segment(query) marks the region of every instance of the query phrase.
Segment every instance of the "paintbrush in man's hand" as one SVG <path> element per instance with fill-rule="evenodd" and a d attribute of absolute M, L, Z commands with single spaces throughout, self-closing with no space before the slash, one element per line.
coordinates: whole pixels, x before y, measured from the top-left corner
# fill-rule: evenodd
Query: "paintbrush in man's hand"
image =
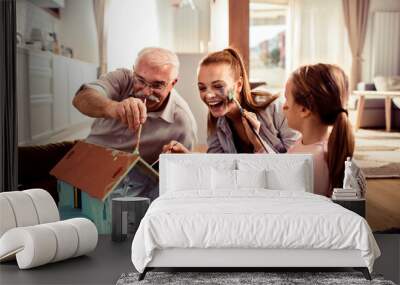
<path fill-rule="evenodd" d="M 138 131 L 137 142 L 133 152 L 133 154 L 140 156 L 139 149 L 141 136 L 143 124 L 140 124 Z M 144 103 L 146 106 L 146 102 L 147 98 L 144 99 Z"/>

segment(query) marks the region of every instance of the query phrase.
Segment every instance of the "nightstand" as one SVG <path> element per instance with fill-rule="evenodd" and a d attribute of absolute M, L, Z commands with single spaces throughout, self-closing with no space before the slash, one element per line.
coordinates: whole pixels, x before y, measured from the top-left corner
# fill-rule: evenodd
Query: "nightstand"
<path fill-rule="evenodd" d="M 365 205 L 366 201 L 363 197 L 363 199 L 351 199 L 353 200 L 345 199 L 332 199 L 333 202 L 338 204 L 345 208 L 354 212 L 365 218 Z"/>

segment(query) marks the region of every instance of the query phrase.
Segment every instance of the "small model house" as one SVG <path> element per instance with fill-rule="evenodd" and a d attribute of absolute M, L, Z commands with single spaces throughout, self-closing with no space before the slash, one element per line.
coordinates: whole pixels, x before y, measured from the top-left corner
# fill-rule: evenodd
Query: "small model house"
<path fill-rule="evenodd" d="M 139 156 L 139 155 L 116 150 L 80 141 L 73 147 L 55 167 L 51 170 L 50 174 L 58 178 L 59 206 L 60 213 L 63 218 L 80 217 L 87 217 L 95 223 L 100 234 L 104 234 L 111 233 L 111 199 L 115 197 L 143 195 L 146 196 L 146 192 L 149 188 L 158 186 L 158 173 Z"/>

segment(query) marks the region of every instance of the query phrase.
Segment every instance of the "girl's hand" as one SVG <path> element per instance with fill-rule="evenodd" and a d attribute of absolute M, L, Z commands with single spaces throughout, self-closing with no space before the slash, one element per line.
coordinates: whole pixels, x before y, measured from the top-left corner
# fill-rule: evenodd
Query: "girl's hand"
<path fill-rule="evenodd" d="M 255 113 L 244 110 L 244 112 L 243 114 L 245 118 L 243 118 L 246 122 L 250 123 L 250 125 L 248 124 L 246 125 L 250 127 L 251 126 L 258 134 L 260 129 L 261 124 L 258 120 L 258 119 Z M 251 131 L 250 129 L 251 133 L 254 133 Z M 247 120 L 244 119 L 246 118 Z"/>
<path fill-rule="evenodd" d="M 254 147 L 255 152 L 259 152 L 263 147 L 261 143 L 257 137 L 254 133 L 253 130 L 258 134 L 260 129 L 261 123 L 259 122 L 255 113 L 249 112 L 245 110 L 243 114 L 242 121 L 246 134 L 250 141 Z"/>
<path fill-rule="evenodd" d="M 190 153 L 190 152 L 185 146 L 178 142 L 173 140 L 169 143 L 163 146 L 162 151 L 162 153 Z"/>

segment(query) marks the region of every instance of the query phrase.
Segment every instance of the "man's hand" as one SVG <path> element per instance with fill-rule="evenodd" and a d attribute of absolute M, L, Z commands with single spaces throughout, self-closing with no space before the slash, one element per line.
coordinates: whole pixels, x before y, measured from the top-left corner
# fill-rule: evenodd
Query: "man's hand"
<path fill-rule="evenodd" d="M 190 152 L 185 146 L 180 143 L 176 141 L 171 141 L 171 142 L 163 146 L 162 151 L 164 153 L 190 153 Z"/>
<path fill-rule="evenodd" d="M 142 124 L 146 121 L 147 117 L 147 110 L 146 105 L 139 99 L 130 97 L 120 102 L 113 101 L 110 105 L 108 109 L 108 113 L 110 117 L 119 120 L 124 123 L 128 125 L 129 128 L 135 130 Z"/>

